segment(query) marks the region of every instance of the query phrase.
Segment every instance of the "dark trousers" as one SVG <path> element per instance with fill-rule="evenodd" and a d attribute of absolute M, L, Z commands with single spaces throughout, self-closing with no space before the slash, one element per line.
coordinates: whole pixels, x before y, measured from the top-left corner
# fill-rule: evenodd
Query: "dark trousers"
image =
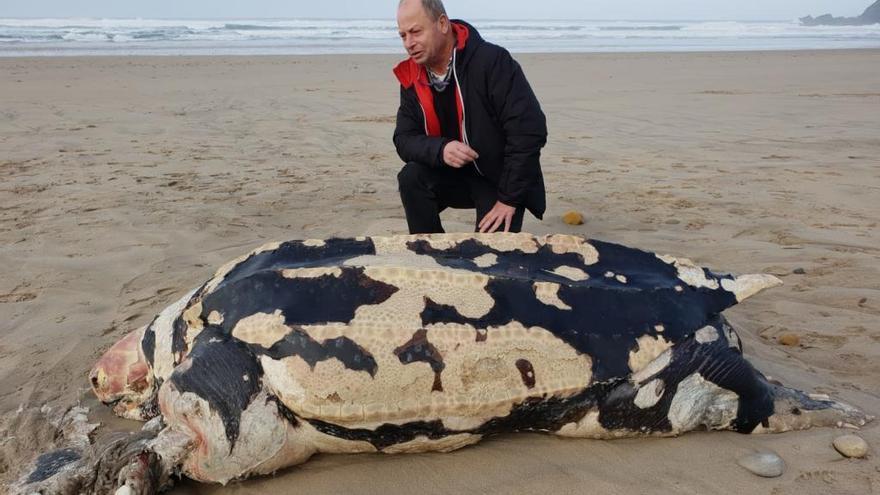
<path fill-rule="evenodd" d="M 476 226 L 497 202 L 497 187 L 486 178 L 479 174 L 473 166 L 469 165 L 459 169 L 447 166 L 435 168 L 416 162 L 408 162 L 398 174 L 399 189 L 410 233 L 444 233 L 439 214 L 447 208 L 464 209 L 476 208 L 475 232 L 479 230 Z M 524 213 L 524 208 L 520 207 L 516 210 L 509 229 L 510 232 L 521 232 Z M 497 231 L 504 231 L 503 224 Z"/>

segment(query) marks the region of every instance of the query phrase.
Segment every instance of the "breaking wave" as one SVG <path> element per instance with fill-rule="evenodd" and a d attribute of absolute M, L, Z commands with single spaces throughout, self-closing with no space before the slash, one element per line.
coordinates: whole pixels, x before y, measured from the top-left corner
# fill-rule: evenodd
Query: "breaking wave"
<path fill-rule="evenodd" d="M 127 19 L 68 18 L 64 19 L 0 19 L 0 56 L 36 55 L 129 54 L 243 54 L 402 53 L 394 20 L 228 19 L 224 20 Z M 487 40 L 501 44 L 513 51 L 526 52 L 654 51 L 851 48 L 880 47 L 880 25 L 851 27 L 839 26 L 806 27 L 797 22 L 617 21 L 523 21 L 483 20 L 472 22 Z"/>

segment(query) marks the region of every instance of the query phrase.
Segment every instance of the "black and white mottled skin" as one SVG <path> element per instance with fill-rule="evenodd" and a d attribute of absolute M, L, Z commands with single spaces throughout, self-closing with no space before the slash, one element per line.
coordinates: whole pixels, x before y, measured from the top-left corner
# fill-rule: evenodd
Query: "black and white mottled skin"
<path fill-rule="evenodd" d="M 200 481 L 224 483 L 302 463 L 315 453 L 452 451 L 498 433 L 536 430 L 570 437 L 603 438 L 676 435 L 695 429 L 727 429 L 745 433 L 778 432 L 815 426 L 860 426 L 870 419 L 854 408 L 822 396 L 811 396 L 770 382 L 744 359 L 739 338 L 720 312 L 780 281 L 769 275 L 723 276 L 678 259 L 613 244 L 567 236 L 534 237 L 527 234 L 446 234 L 286 242 L 264 246 L 222 267 L 215 276 L 108 351 L 92 372 L 91 381 L 99 398 L 124 417 L 154 421 L 136 438 L 120 441 L 107 451 L 127 453 L 108 473 L 94 475 L 97 454 L 82 459 L 72 451 L 51 458 L 54 468 L 38 465 L 39 476 L 24 486 L 59 493 L 152 493 L 169 486 L 171 474 L 180 473 Z"/>

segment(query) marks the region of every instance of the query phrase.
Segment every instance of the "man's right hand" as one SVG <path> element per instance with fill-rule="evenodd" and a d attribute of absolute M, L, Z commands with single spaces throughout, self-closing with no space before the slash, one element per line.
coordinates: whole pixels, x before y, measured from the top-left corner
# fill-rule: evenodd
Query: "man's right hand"
<path fill-rule="evenodd" d="M 474 161 L 479 157 L 478 153 L 469 146 L 459 141 L 451 141 L 446 144 L 443 150 L 443 159 L 446 164 L 455 168 L 460 168 Z"/>

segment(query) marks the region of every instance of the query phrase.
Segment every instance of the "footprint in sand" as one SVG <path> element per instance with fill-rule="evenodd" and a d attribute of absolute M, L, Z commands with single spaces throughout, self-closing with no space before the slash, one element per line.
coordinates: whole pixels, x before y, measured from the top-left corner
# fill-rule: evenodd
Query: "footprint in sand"
<path fill-rule="evenodd" d="M 588 165 L 593 164 L 594 160 L 584 157 L 562 157 L 562 163 L 569 164 Z"/>
<path fill-rule="evenodd" d="M 9 303 L 17 303 L 30 301 L 36 298 L 38 296 L 33 293 L 8 293 L 6 294 L 0 294 L 0 304 Z"/>

